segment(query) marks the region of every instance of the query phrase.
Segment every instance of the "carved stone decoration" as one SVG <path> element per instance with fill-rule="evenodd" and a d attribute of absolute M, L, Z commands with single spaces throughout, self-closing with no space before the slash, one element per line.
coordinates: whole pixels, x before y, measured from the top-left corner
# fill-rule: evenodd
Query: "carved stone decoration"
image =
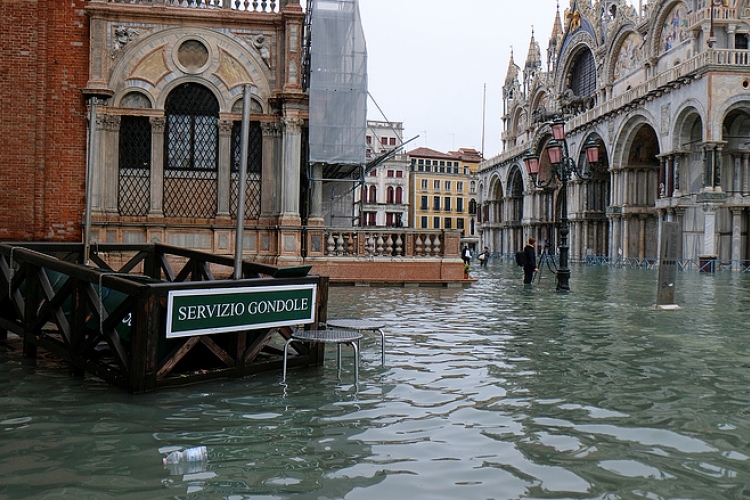
<path fill-rule="evenodd" d="M 264 63 L 270 68 L 271 64 L 270 41 L 266 35 L 260 34 L 253 39 L 253 45 L 258 51 Z"/>
<path fill-rule="evenodd" d="M 661 135 L 668 135 L 670 131 L 670 127 L 671 123 L 670 118 L 670 106 L 671 102 L 661 106 Z"/>
<path fill-rule="evenodd" d="M 203 42 L 196 40 L 187 40 L 180 45 L 177 54 L 178 61 L 186 68 L 192 70 L 197 70 L 203 67 L 207 64 L 209 56 L 208 50 Z"/>
<path fill-rule="evenodd" d="M 114 59 L 121 50 L 131 41 L 140 35 L 140 31 L 128 26 L 119 26 L 114 29 L 113 46 L 112 58 Z"/>

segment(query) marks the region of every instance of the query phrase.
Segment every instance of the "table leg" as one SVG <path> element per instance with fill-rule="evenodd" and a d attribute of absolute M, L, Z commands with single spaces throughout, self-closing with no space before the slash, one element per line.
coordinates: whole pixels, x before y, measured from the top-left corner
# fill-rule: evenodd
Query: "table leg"
<path fill-rule="evenodd" d="M 355 367 L 354 366 L 355 380 L 355 387 L 358 387 L 359 371 L 359 350 L 357 345 L 358 341 L 356 342 L 350 342 L 353 350 Z"/>
<path fill-rule="evenodd" d="M 282 383 L 286 383 L 285 382 L 287 367 L 287 363 L 288 345 L 295 340 L 292 338 L 288 338 L 290 339 L 287 339 L 284 346 L 283 355 L 283 364 L 282 379 Z"/>
<path fill-rule="evenodd" d="M 337 369 L 340 375 L 341 367 L 342 369 L 341 358 L 341 343 L 337 343 Z"/>
<path fill-rule="evenodd" d="M 385 337 L 384 332 L 382 328 L 378 328 L 377 331 L 380 333 L 381 337 L 381 361 L 383 368 L 385 365 Z"/>

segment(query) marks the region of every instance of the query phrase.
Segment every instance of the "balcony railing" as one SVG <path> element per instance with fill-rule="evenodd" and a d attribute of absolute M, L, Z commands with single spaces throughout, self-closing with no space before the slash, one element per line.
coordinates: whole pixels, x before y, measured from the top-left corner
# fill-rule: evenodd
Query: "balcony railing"
<path fill-rule="evenodd" d="M 264 12 L 275 13 L 279 11 L 279 2 L 276 0 L 107 0 L 108 3 L 127 4 L 149 6 L 159 6 L 200 9 L 227 9 L 251 12 Z"/>
<path fill-rule="evenodd" d="M 709 6 L 688 14 L 688 26 L 693 29 L 696 25 L 705 21 L 710 21 L 712 8 L 713 8 L 713 18 L 714 22 L 725 22 L 738 19 L 736 7 L 731 7 L 717 6 L 711 7 Z"/>
<path fill-rule="evenodd" d="M 458 250 L 452 254 L 447 254 L 444 246 L 447 236 L 445 231 L 435 230 L 431 231 L 423 230 L 386 228 L 382 229 L 371 229 L 367 228 L 355 229 L 325 229 L 325 257 L 413 257 L 417 258 L 458 257 Z M 458 237 L 457 231 L 450 231 L 454 234 Z"/>

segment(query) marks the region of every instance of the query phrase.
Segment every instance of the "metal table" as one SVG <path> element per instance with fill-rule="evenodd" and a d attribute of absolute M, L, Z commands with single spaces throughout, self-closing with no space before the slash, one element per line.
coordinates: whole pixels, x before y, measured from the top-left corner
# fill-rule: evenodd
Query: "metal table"
<path fill-rule="evenodd" d="M 362 334 L 355 330 L 335 329 L 327 329 L 325 330 L 301 330 L 294 332 L 290 338 L 285 342 L 283 354 L 283 366 L 282 383 L 285 382 L 287 367 L 288 346 L 293 342 L 324 343 L 333 343 L 337 344 L 337 367 L 340 372 L 341 368 L 341 344 L 349 344 L 354 352 L 355 372 L 355 384 L 358 385 L 359 367 L 359 353 L 358 342 L 362 338 Z"/>
<path fill-rule="evenodd" d="M 385 366 L 385 337 L 383 329 L 385 327 L 385 323 L 381 321 L 375 320 L 347 319 L 334 319 L 326 321 L 327 326 L 338 328 L 343 328 L 357 331 L 361 333 L 363 331 L 369 331 L 378 332 L 381 336 L 381 361 L 383 366 Z"/>

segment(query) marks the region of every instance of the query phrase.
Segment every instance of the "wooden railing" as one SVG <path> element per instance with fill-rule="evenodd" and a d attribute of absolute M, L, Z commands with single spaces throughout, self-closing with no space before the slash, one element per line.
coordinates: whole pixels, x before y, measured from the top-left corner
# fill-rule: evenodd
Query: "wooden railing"
<path fill-rule="evenodd" d="M 215 279 L 214 274 L 231 275 L 235 259 L 162 245 L 98 245 L 92 248 L 92 266 L 81 265 L 83 244 L 0 244 L 0 341 L 6 341 L 9 332 L 22 338 L 24 355 L 35 358 L 37 348 L 43 348 L 69 363 L 77 373 L 90 373 L 131 392 L 147 392 L 163 386 L 182 385 L 218 377 L 240 377 L 263 370 L 280 368 L 281 356 L 273 344 L 283 343 L 292 333 L 291 327 L 263 328 L 206 335 L 197 334 L 178 338 L 167 338 L 165 330 L 169 293 L 209 293 L 218 289 L 246 290 L 250 288 L 283 285 L 317 285 L 315 323 L 326 320 L 328 279 L 312 275 L 299 268 L 284 269 L 298 271 L 298 277 L 272 278 L 280 268 L 258 263 L 242 262 L 243 279 Z M 319 363 L 321 351 L 302 347 L 293 363 Z"/>

